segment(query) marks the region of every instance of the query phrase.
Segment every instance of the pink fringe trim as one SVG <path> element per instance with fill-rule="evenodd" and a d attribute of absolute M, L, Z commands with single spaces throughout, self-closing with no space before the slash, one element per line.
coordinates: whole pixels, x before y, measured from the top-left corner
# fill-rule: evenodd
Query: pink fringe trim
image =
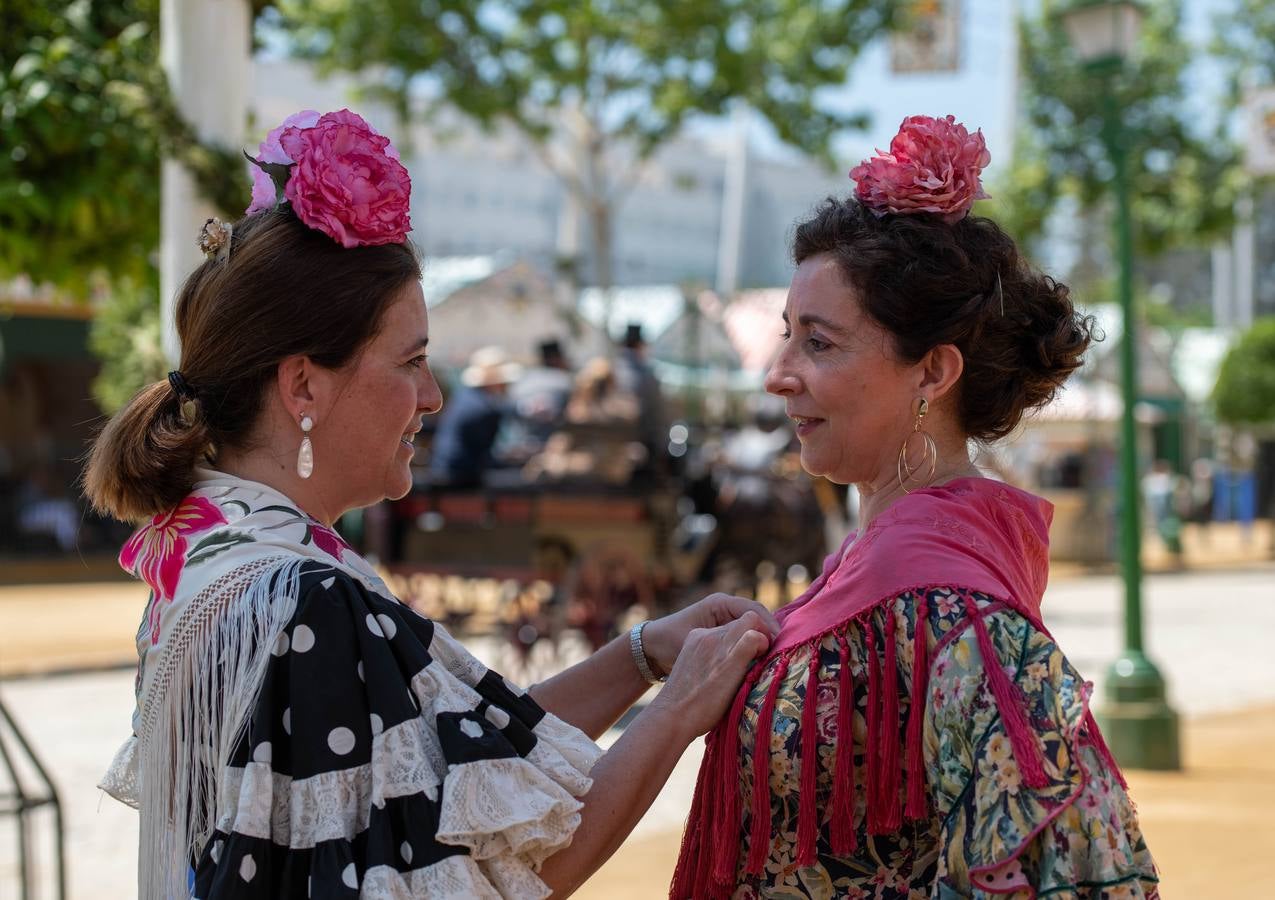
<path fill-rule="evenodd" d="M 773 714 L 778 691 L 787 673 L 789 659 L 786 654 L 780 657 L 758 716 L 754 754 L 752 816 L 749 850 L 746 866 L 746 873 L 754 875 L 761 875 L 770 850 L 772 834 L 772 822 L 770 798 L 770 749 Z"/>
<path fill-rule="evenodd" d="M 801 743 L 797 847 L 796 864 L 801 867 L 814 866 L 817 861 L 817 839 L 820 819 L 816 798 L 819 761 L 817 753 L 817 709 L 820 660 L 820 645 L 817 641 L 811 647 L 801 724 Z"/>
<path fill-rule="evenodd" d="M 964 598 L 968 616 L 975 631 L 986 677 L 1006 729 L 1014 756 L 1025 784 L 1032 788 L 1042 788 L 1050 782 L 1044 768 L 1044 756 L 1039 740 L 1031 728 L 1025 707 L 1026 699 L 1001 666 L 997 657 L 981 613 L 975 600 L 968 593 Z"/>
<path fill-rule="evenodd" d="M 830 840 L 832 852 L 838 856 L 846 856 L 856 848 L 857 840 L 854 819 L 854 799 L 855 781 L 852 715 L 854 710 L 853 681 L 849 656 L 849 646 L 844 633 L 838 633 L 839 655 L 837 733 L 837 742 L 835 751 L 830 823 Z"/>

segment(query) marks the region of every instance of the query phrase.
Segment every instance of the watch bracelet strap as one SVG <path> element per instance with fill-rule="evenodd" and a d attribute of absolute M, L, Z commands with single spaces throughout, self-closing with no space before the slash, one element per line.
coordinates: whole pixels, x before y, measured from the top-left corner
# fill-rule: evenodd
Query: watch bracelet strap
<path fill-rule="evenodd" d="M 639 673 L 648 684 L 655 684 L 667 681 L 666 677 L 656 676 L 650 665 L 642 643 L 642 631 L 651 620 L 646 620 L 633 626 L 629 633 L 629 642 L 631 654 Z"/>

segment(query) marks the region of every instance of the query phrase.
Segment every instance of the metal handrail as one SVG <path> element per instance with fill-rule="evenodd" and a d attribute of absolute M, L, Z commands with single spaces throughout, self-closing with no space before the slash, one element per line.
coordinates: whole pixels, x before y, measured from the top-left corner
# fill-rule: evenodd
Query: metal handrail
<path fill-rule="evenodd" d="M 12 792 L 0 793 L 0 816 L 14 816 L 17 820 L 18 848 L 22 900 L 32 900 L 34 885 L 29 848 L 30 813 L 45 806 L 52 806 L 54 817 L 57 888 L 57 897 L 62 900 L 66 897 L 65 834 L 61 803 L 55 785 L 1 697 L 0 699 L 0 753 L 0 759 L 12 785 Z M 25 788 L 15 763 L 14 747 L 10 746 L 11 741 L 16 743 L 16 749 L 35 772 L 41 784 L 37 793 L 30 793 Z"/>

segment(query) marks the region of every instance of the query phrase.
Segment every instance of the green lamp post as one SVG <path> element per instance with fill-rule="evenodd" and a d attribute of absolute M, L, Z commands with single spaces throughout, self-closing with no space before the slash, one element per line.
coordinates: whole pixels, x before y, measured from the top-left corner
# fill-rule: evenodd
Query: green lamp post
<path fill-rule="evenodd" d="M 1099 715 L 1106 737 L 1119 762 L 1132 768 L 1180 769 L 1179 728 L 1177 715 L 1167 702 L 1164 679 L 1144 651 L 1141 580 L 1141 528 L 1136 426 L 1133 412 L 1138 398 L 1136 353 L 1138 324 L 1134 309 L 1132 274 L 1132 222 L 1126 129 L 1113 84 L 1135 47 L 1142 15 L 1138 4 L 1121 0 L 1079 0 L 1062 11 L 1061 18 L 1076 54 L 1101 83 L 1104 100 L 1103 138 L 1112 166 L 1116 205 L 1115 236 L 1118 266 L 1118 295 L 1124 327 L 1120 347 L 1121 390 L 1123 399 L 1120 444 L 1121 559 L 1125 588 L 1125 648 L 1108 670 Z"/>

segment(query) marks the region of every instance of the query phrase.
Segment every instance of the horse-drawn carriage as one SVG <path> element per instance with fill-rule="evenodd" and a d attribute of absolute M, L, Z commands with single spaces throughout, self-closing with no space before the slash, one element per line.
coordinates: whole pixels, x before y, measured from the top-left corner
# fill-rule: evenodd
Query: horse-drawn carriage
<path fill-rule="evenodd" d="M 607 641 L 632 617 L 664 614 L 716 587 L 749 593 L 757 564 L 767 559 L 782 572 L 791 564 L 810 567 L 822 559 L 822 517 L 808 478 L 781 464 L 749 475 L 748 490 L 739 491 L 738 474 L 710 458 L 695 477 L 686 470 L 641 473 L 620 483 L 598 474 L 607 470 L 608 461 L 537 483 L 516 477 L 492 480 L 482 488 L 454 489 L 424 485 L 391 505 L 390 541 L 382 560 L 404 599 L 433 616 L 469 629 L 503 633 L 524 659 L 541 643 L 555 649 L 562 634 L 575 629 L 594 649 Z M 499 585 L 482 614 L 474 616 L 474 601 L 453 603 L 436 586 L 439 578 Z"/>

